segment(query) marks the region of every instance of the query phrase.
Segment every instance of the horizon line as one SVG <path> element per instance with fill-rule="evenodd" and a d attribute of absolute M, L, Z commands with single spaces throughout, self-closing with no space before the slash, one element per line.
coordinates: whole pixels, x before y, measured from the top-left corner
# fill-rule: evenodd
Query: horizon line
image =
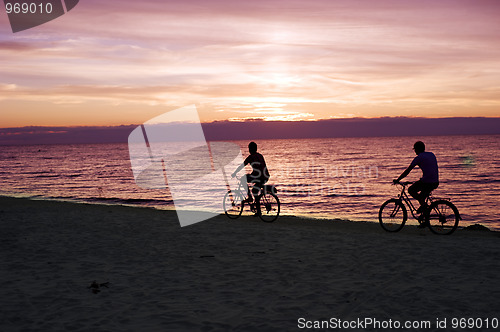
<path fill-rule="evenodd" d="M 210 124 L 231 123 L 235 124 L 240 123 L 264 123 L 268 124 L 275 123 L 313 123 L 325 121 L 359 120 L 369 120 L 392 119 L 404 119 L 421 120 L 428 119 L 432 120 L 447 119 L 500 119 L 500 116 L 495 117 L 483 116 L 457 116 L 441 117 L 397 116 L 383 116 L 379 117 L 359 117 L 329 118 L 305 120 L 267 120 L 258 118 L 254 119 L 247 119 L 231 120 L 231 119 L 200 122 L 202 124 Z M 142 123 L 130 123 L 128 124 L 119 124 L 97 125 L 84 124 L 82 125 L 31 125 L 8 127 L 0 127 L 0 130 L 5 129 L 37 128 L 99 128 L 122 127 L 138 126 Z"/>

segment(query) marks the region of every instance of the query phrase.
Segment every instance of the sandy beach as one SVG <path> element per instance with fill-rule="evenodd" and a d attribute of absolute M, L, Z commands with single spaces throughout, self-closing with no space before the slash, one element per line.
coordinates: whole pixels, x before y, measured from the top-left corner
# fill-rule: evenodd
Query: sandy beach
<path fill-rule="evenodd" d="M 8 198 L 2 196 L 0 200 L 1 250 L 2 255 L 0 331 L 282 331 L 301 330 L 298 322 L 338 319 L 345 321 L 370 317 L 380 320 L 404 321 L 427 320 L 433 323 L 431 330 L 437 330 L 436 319 L 446 319 L 449 331 L 452 318 L 500 318 L 500 286 L 498 280 L 500 269 L 500 236 L 498 232 L 459 230 L 451 236 L 436 236 L 428 230 L 408 226 L 395 235 L 384 232 L 378 224 L 327 220 L 308 220 L 285 216 L 268 225 L 250 216 L 231 221 L 222 215 L 201 223 L 181 228 L 174 211 L 161 211 L 152 209 Z M 98 286 L 89 288 L 94 280 Z"/>

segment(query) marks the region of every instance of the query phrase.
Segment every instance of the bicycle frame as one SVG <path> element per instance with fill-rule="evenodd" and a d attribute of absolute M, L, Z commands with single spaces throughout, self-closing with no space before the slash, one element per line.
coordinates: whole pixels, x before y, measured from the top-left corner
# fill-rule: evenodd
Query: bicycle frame
<path fill-rule="evenodd" d="M 245 198 L 246 192 L 244 196 L 241 183 L 239 183 L 238 188 L 235 190 L 234 191 L 232 190 L 229 191 L 233 201 L 236 200 L 235 197 L 240 199 L 240 201 L 243 201 Z"/>
<path fill-rule="evenodd" d="M 248 195 L 248 194 L 244 189 L 241 180 L 241 176 L 240 178 L 236 177 L 236 178 L 238 181 L 238 185 L 237 189 L 234 190 L 234 194 L 231 190 L 232 195 L 236 196 L 242 201 L 246 199 Z M 257 198 L 261 196 L 262 194 L 262 188 L 257 187 L 259 190 L 258 194 L 254 194 L 255 201 L 257 201 Z M 251 190 L 253 189 L 249 188 L 247 189 Z"/>
<path fill-rule="evenodd" d="M 416 215 L 417 208 L 414 206 L 411 199 L 406 192 L 406 186 L 410 184 L 411 183 L 399 183 L 402 187 L 401 192 L 398 196 L 398 199 L 404 201 L 409 208 L 410 211 L 413 217 L 413 218 L 418 220 L 418 215 Z M 426 198 L 426 202 L 430 205 L 432 201 L 431 194 L 428 194 L 430 195 Z"/>

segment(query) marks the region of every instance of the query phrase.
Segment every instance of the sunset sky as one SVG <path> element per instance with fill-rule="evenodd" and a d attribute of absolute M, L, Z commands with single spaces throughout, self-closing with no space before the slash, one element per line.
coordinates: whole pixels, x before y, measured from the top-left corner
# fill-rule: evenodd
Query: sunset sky
<path fill-rule="evenodd" d="M 242 1 L 82 0 L 71 12 L 49 23 L 18 33 L 12 33 L 5 10 L 0 9 L 0 127 L 138 124 L 174 108 L 197 104 L 201 121 L 258 119 L 273 120 L 313 120 L 349 117 L 411 116 L 428 117 L 476 116 L 499 117 L 500 112 L 500 0 L 447 1 L 330 1 Z"/>

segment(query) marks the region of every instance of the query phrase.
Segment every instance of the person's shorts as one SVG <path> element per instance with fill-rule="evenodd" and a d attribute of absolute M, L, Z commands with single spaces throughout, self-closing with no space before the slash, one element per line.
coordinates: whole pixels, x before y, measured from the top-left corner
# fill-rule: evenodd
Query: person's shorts
<path fill-rule="evenodd" d="M 423 182 L 420 180 L 418 180 L 410 186 L 409 191 L 420 192 L 420 195 L 424 195 L 426 197 L 435 189 L 439 186 L 439 183 L 429 183 Z"/>
<path fill-rule="evenodd" d="M 268 178 L 264 177 L 257 177 L 259 178 L 253 177 L 251 174 L 247 174 L 246 177 L 246 182 L 248 183 L 252 183 L 255 185 L 253 186 L 262 187 L 268 180 Z"/>

